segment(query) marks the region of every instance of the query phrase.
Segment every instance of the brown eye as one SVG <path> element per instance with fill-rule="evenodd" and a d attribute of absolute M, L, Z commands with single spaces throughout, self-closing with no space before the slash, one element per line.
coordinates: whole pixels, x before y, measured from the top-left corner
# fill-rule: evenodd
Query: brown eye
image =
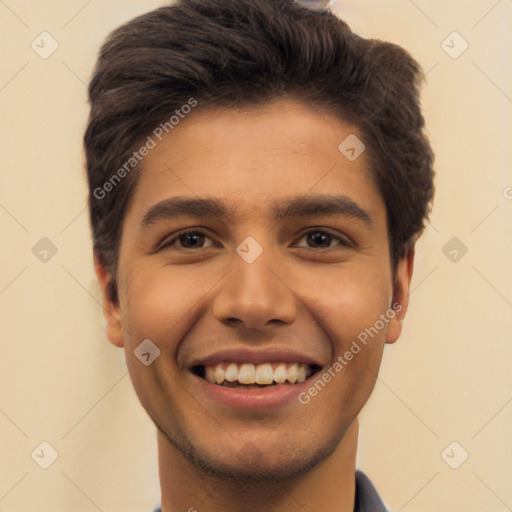
<path fill-rule="evenodd" d="M 182 247 L 190 248 L 201 247 L 203 246 L 205 238 L 204 234 L 197 232 L 188 232 L 190 233 L 185 233 L 179 236 L 178 239 L 180 242 Z"/>
<path fill-rule="evenodd" d="M 315 230 L 307 233 L 302 236 L 301 240 L 306 238 L 306 246 L 300 244 L 299 247 L 303 247 L 315 249 L 324 249 L 328 250 L 332 249 L 337 246 L 345 247 L 349 247 L 351 245 L 342 238 L 325 231 L 319 230 Z M 333 241 L 337 243 L 332 246 Z"/>
<path fill-rule="evenodd" d="M 160 250 L 172 248 L 173 246 L 177 246 L 177 250 L 182 249 L 206 249 L 214 246 L 213 241 L 204 232 L 197 230 L 192 230 L 188 229 L 178 233 L 169 241 L 164 243 L 160 248 Z M 204 246 L 207 239 L 211 242 L 209 246 Z"/>
<path fill-rule="evenodd" d="M 312 232 L 307 235 L 307 240 L 309 245 L 315 247 L 327 248 L 331 245 L 332 238 L 330 235 L 320 232 Z"/>

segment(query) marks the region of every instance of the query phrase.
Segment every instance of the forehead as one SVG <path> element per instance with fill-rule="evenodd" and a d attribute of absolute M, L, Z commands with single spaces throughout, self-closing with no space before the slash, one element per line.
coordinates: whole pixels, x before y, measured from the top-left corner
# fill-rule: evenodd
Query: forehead
<path fill-rule="evenodd" d="M 130 208 L 140 217 L 146 214 L 142 209 L 171 197 L 218 197 L 227 205 L 226 214 L 249 220 L 254 217 L 271 216 L 275 217 L 280 199 L 290 200 L 295 196 L 318 195 L 342 195 L 356 203 L 363 203 L 367 209 L 377 214 L 383 203 L 369 171 L 364 151 L 355 159 L 349 159 L 340 149 L 340 144 L 360 135 L 355 127 L 326 112 L 315 109 L 303 103 L 289 100 L 280 100 L 263 106 L 235 109 L 199 109 L 184 119 L 168 134 L 163 137 L 143 160 L 142 169 Z"/>

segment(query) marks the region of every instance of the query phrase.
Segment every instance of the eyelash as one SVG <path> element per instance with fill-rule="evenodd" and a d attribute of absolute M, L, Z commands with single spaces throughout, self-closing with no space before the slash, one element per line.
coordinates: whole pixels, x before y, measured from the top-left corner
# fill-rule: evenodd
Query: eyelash
<path fill-rule="evenodd" d="M 162 245 L 158 250 L 159 251 L 170 248 L 175 245 L 175 243 L 186 236 L 197 235 L 203 236 L 210 238 L 204 231 L 188 228 L 179 232 L 170 240 Z M 319 233 L 331 237 L 331 239 L 338 240 L 339 244 L 335 247 L 342 247 L 344 248 L 353 247 L 353 245 L 342 237 L 335 235 L 326 230 L 320 229 L 310 229 L 310 230 L 302 234 L 299 240 L 311 234 L 317 234 Z M 207 250 L 208 248 L 199 247 L 199 248 L 187 248 L 181 247 L 180 249 L 187 251 L 189 249 L 192 251 L 199 252 L 203 250 Z M 329 253 L 335 250 L 334 248 L 330 248 L 324 249 L 320 248 L 318 252 Z M 306 247 L 310 249 L 316 249 L 311 247 Z"/>

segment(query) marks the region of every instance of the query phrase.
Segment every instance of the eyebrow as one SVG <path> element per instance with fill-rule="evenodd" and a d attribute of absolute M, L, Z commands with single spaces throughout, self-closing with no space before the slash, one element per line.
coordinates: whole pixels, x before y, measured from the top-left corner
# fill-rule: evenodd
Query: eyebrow
<path fill-rule="evenodd" d="M 272 205 L 272 213 L 275 220 L 282 220 L 295 217 L 341 215 L 358 220 L 369 226 L 373 226 L 373 220 L 370 214 L 349 197 L 341 195 L 303 195 L 285 199 Z M 227 206 L 221 201 L 211 198 L 194 198 L 179 196 L 166 199 L 151 207 L 144 215 L 141 222 L 141 229 L 159 221 L 180 216 L 187 216 L 199 218 L 227 218 L 235 215 L 235 209 Z"/>

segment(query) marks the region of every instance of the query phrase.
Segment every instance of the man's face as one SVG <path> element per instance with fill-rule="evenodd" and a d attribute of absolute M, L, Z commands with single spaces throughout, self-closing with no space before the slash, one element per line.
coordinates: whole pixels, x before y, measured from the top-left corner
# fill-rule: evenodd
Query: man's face
<path fill-rule="evenodd" d="M 124 219 L 118 270 L 119 307 L 112 306 L 107 333 L 111 343 L 125 347 L 127 363 L 137 395 L 153 421 L 174 447 L 201 466 L 224 474 L 283 477 L 299 474 L 332 453 L 368 398 L 374 386 L 385 341 L 394 342 L 400 333 L 400 322 L 392 314 L 378 331 L 349 360 L 344 356 L 358 336 L 389 312 L 393 301 L 400 302 L 405 313 L 412 258 L 401 262 L 394 281 L 390 262 L 385 204 L 369 174 L 365 152 L 352 162 L 337 149 L 340 143 L 357 129 L 326 113 L 321 115 L 306 105 L 283 100 L 254 109 L 197 111 L 181 122 L 143 161 L 144 168 Z M 135 349 L 148 338 L 161 350 L 158 358 L 146 367 L 134 354 Z M 173 199 L 215 201 L 215 212 L 210 204 L 192 209 L 171 203 Z M 331 380 L 312 397 L 307 390 L 331 367 Z M 257 379 L 261 382 L 288 381 L 277 384 L 239 384 Z M 345 363 L 336 371 L 332 368 L 340 355 Z"/>

